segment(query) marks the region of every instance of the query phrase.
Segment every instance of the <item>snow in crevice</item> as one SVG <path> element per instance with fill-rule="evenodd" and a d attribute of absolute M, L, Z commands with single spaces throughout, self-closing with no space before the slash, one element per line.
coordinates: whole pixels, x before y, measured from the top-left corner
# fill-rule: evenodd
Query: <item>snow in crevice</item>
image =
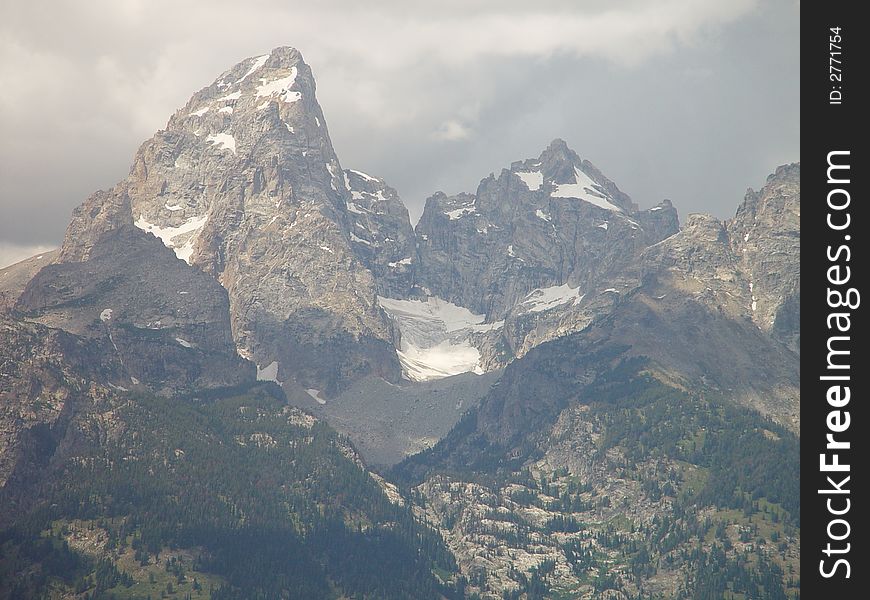
<path fill-rule="evenodd" d="M 346 204 L 349 212 L 357 214 L 366 214 L 367 211 L 352 201 L 348 201 Z M 355 196 L 354 199 L 362 199 Z M 354 192 L 354 194 L 358 194 L 358 192 Z"/>
<path fill-rule="evenodd" d="M 241 91 L 237 91 L 232 93 L 231 93 L 216 99 L 216 102 L 228 101 L 232 101 L 237 100 L 241 97 Z"/>
<path fill-rule="evenodd" d="M 561 285 L 535 289 L 526 296 L 520 304 L 520 309 L 524 311 L 533 312 L 541 312 L 546 311 L 569 304 L 574 305 L 580 302 L 584 297 L 579 288 L 572 288 L 566 283 Z"/>
<path fill-rule="evenodd" d="M 340 168 L 333 162 L 328 162 L 326 166 L 331 178 L 330 184 L 332 189 L 339 192 L 339 188 L 336 184 L 337 181 L 339 185 L 344 185 L 344 178 Z M 345 185 L 345 189 L 348 189 Z"/>
<path fill-rule="evenodd" d="M 168 247 L 174 250 L 176 256 L 189 264 L 195 242 L 199 232 L 208 220 L 208 216 L 193 217 L 175 227 L 164 227 L 148 222 L 142 214 L 133 224 L 138 228 L 155 235 Z"/>
<path fill-rule="evenodd" d="M 295 81 L 297 75 L 297 71 L 296 67 L 292 67 L 289 75 L 273 80 L 269 80 L 265 78 L 261 79 L 261 85 L 257 86 L 256 97 L 270 97 L 277 94 L 281 100 L 286 103 L 291 103 L 297 101 L 301 98 L 301 92 L 290 90 Z"/>
<path fill-rule="evenodd" d="M 442 378 L 466 372 L 482 373 L 479 363 L 481 354 L 471 341 L 472 334 L 485 332 L 503 327 L 504 321 L 486 324 L 484 315 L 475 314 L 465 308 L 435 297 L 430 297 L 424 300 L 404 300 L 378 297 L 379 304 L 398 325 L 402 339 L 401 346 L 397 351 L 406 378 L 416 381 L 424 381 Z"/>
<path fill-rule="evenodd" d="M 272 361 L 270 364 L 262 368 L 258 364 L 257 368 L 256 379 L 259 381 L 271 381 L 276 383 L 280 383 L 277 378 L 279 365 L 277 361 Z"/>
<path fill-rule="evenodd" d="M 541 219 L 545 221 L 549 222 L 551 221 L 551 217 L 546 213 L 540 209 L 537 209 L 535 212 L 536 216 Z"/>
<path fill-rule="evenodd" d="M 246 79 L 252 74 L 262 68 L 265 63 L 271 55 L 267 54 L 254 58 L 251 66 L 249 69 L 236 83 L 241 83 Z"/>
<path fill-rule="evenodd" d="M 515 174 L 520 178 L 530 191 L 536 191 L 543 185 L 543 174 L 538 171 L 533 171 L 531 172 L 516 172 Z"/>
<path fill-rule="evenodd" d="M 236 154 L 236 140 L 231 134 L 225 133 L 220 133 L 216 134 L 210 135 L 206 138 L 207 142 L 217 146 L 218 148 L 230 150 L 234 154 Z"/>
<path fill-rule="evenodd" d="M 378 182 L 378 179 L 360 171 L 352 169 L 347 170 L 351 172 L 362 178 L 367 181 Z"/>
<path fill-rule="evenodd" d="M 583 200 L 599 207 L 616 212 L 622 212 L 621 208 L 611 202 L 612 198 L 608 195 L 600 185 L 596 183 L 585 173 L 581 170 L 575 167 L 574 171 L 575 177 L 575 183 L 556 184 L 554 189 L 551 193 L 551 197 L 558 198 L 571 198 Z"/>
<path fill-rule="evenodd" d="M 353 233 L 351 233 L 350 236 L 353 242 L 360 243 L 362 244 L 371 246 L 372 245 L 370 241 L 360 238 Z"/>

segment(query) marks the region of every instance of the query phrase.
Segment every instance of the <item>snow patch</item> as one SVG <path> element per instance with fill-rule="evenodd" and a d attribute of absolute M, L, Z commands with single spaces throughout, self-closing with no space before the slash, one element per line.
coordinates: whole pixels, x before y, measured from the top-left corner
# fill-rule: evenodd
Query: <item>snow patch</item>
<path fill-rule="evenodd" d="M 605 230 L 608 230 L 609 226 L 608 222 L 604 222 L 600 224 L 595 227 L 601 228 Z"/>
<path fill-rule="evenodd" d="M 294 83 L 297 75 L 297 71 L 296 67 L 292 67 L 288 76 L 269 81 L 265 78 L 261 79 L 261 85 L 257 87 L 256 93 L 256 97 L 270 97 L 277 94 L 281 100 L 287 103 L 295 102 L 301 98 L 301 92 L 293 91 L 289 89 Z"/>
<path fill-rule="evenodd" d="M 216 100 L 217 102 L 226 101 L 231 101 L 238 100 L 241 96 L 241 91 L 238 91 L 231 93 L 221 97 Z"/>
<path fill-rule="evenodd" d="M 231 106 L 226 106 L 221 108 L 217 111 L 220 113 L 231 114 L 234 112 L 234 108 Z"/>
<path fill-rule="evenodd" d="M 185 208 L 179 205 L 169 205 L 168 202 L 164 204 L 164 208 L 170 211 L 177 211 L 182 210 Z"/>
<path fill-rule="evenodd" d="M 268 59 L 270 55 L 266 54 L 253 59 L 253 63 L 249 69 L 236 83 L 240 83 L 263 66 Z"/>
<path fill-rule="evenodd" d="M 616 212 L 622 212 L 622 209 L 610 202 L 612 198 L 605 192 L 601 186 L 593 181 L 586 173 L 575 167 L 575 183 L 557 184 L 555 190 L 551 193 L 551 197 L 562 198 L 575 198 L 585 201 L 602 208 Z"/>
<path fill-rule="evenodd" d="M 341 172 L 339 168 L 332 162 L 326 164 L 327 169 L 331 176 L 330 184 L 333 190 L 338 191 L 338 187 L 336 185 L 336 181 L 343 184 L 343 178 L 344 177 L 340 176 Z"/>
<path fill-rule="evenodd" d="M 175 340 L 178 344 L 186 348 L 193 348 L 194 346 L 195 345 L 187 341 L 182 338 L 176 337 Z"/>
<path fill-rule="evenodd" d="M 310 388 L 305 390 L 318 404 L 322 405 L 326 405 L 326 400 L 320 396 L 321 392 L 319 389 Z"/>
<path fill-rule="evenodd" d="M 279 366 L 277 361 L 273 361 L 267 366 L 263 368 L 257 367 L 256 379 L 259 381 L 270 381 L 281 384 L 280 383 L 277 378 L 278 370 Z"/>
<path fill-rule="evenodd" d="M 112 319 L 113 311 L 111 308 L 107 308 L 100 312 L 99 318 L 103 322 L 107 322 L 111 320 Z"/>
<path fill-rule="evenodd" d="M 347 170 L 357 175 L 367 181 L 377 182 L 379 180 L 361 171 L 360 171 L 352 169 Z"/>
<path fill-rule="evenodd" d="M 412 264 L 412 259 L 411 257 L 407 257 L 400 260 L 396 262 L 390 262 L 389 261 L 388 266 L 392 268 L 395 268 L 401 265 L 408 265 Z"/>
<path fill-rule="evenodd" d="M 657 206 L 650 209 L 649 208 L 650 212 L 653 212 L 662 210 L 663 207 L 659 206 Z"/>
<path fill-rule="evenodd" d="M 190 113 L 189 114 L 191 115 L 200 117 L 210 110 L 210 105 L 205 107 L 197 110 Z"/>
<path fill-rule="evenodd" d="M 526 296 L 521 303 L 522 308 L 530 312 L 541 312 L 550 310 L 559 306 L 569 304 L 574 305 L 580 302 L 584 297 L 579 288 L 572 288 L 566 283 L 561 285 L 535 289 Z"/>
<path fill-rule="evenodd" d="M 467 340 L 456 343 L 450 340 L 446 340 L 436 345 L 426 348 L 419 348 L 411 344 L 403 344 L 404 351 L 400 349 L 397 353 L 405 375 L 412 381 L 425 381 L 443 378 L 466 372 L 483 373 L 478 365 L 480 358 L 480 352 Z"/>
<path fill-rule="evenodd" d="M 202 228 L 208 219 L 208 216 L 196 217 L 189 219 L 177 227 L 162 227 L 148 222 L 141 214 L 139 219 L 134 222 L 135 226 L 156 236 L 168 247 L 174 250 L 177 257 L 189 263 L 198 231 Z"/>
<path fill-rule="evenodd" d="M 349 211 L 356 214 L 365 214 L 365 211 L 359 206 L 353 202 L 347 202 L 346 204 Z M 354 199 L 361 199 L 361 194 L 354 192 L 351 194 L 355 194 Z"/>
<path fill-rule="evenodd" d="M 361 243 L 367 245 L 372 245 L 370 244 L 372 243 L 367 240 L 360 238 L 353 233 L 351 233 L 351 238 L 354 242 Z"/>
<path fill-rule="evenodd" d="M 379 304 L 398 325 L 401 333 L 402 343 L 397 353 L 406 377 L 414 381 L 427 381 L 467 372 L 483 373 L 479 365 L 480 353 L 471 343 L 471 335 L 501 328 L 505 322 L 485 324 L 485 315 L 474 314 L 467 309 L 435 297 L 430 297 L 425 300 L 404 300 L 378 297 Z"/>
<path fill-rule="evenodd" d="M 520 178 L 530 191 L 535 191 L 539 189 L 543 183 L 543 174 L 537 170 L 532 172 L 516 172 L 515 174 Z"/>
<path fill-rule="evenodd" d="M 551 217 L 550 216 L 539 209 L 537 209 L 535 213 L 537 217 L 545 221 L 549 222 L 551 221 Z"/>
<path fill-rule="evenodd" d="M 236 152 L 236 141 L 232 135 L 225 133 L 221 133 L 210 135 L 206 138 L 206 141 L 217 146 L 222 149 L 229 149 L 234 155 Z"/>
<path fill-rule="evenodd" d="M 473 206 L 469 207 L 464 207 L 450 211 L 444 212 L 450 220 L 456 220 L 461 218 L 469 214 L 472 214 L 476 212 L 476 210 Z"/>

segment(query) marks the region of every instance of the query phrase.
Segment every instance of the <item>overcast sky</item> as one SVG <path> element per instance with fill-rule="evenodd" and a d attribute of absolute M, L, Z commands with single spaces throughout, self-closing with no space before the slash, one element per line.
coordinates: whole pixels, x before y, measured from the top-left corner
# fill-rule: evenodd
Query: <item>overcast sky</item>
<path fill-rule="evenodd" d="M 165 125 L 172 112 L 233 64 L 281 45 L 297 46 L 314 71 L 318 95 L 341 166 L 377 174 L 398 190 L 416 222 L 426 197 L 437 191 L 474 191 L 480 179 L 516 160 L 537 156 L 552 138 L 561 137 L 582 157 L 590 160 L 643 208 L 670 197 L 682 215 L 700 211 L 730 217 L 748 187 L 759 188 L 776 165 L 799 160 L 799 2 L 795 0 L 492 0 L 389 0 L 384 2 L 257 0 L 5 0 L 0 7 L 0 265 L 60 243 L 72 209 L 96 189 L 109 187 L 125 176 L 139 144 Z"/>

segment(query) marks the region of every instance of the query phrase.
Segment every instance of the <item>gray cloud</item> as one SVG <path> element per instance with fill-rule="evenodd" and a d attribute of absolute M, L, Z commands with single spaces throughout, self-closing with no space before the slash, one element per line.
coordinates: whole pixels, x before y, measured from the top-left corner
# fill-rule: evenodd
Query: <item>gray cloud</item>
<path fill-rule="evenodd" d="M 299 47 L 314 70 L 321 102 L 342 164 L 384 176 L 398 190 L 416 216 L 426 196 L 435 191 L 473 191 L 481 177 L 516 160 L 536 155 L 552 138 L 562 137 L 644 206 L 671 197 L 682 213 L 700 211 L 731 215 L 747 186 L 758 187 L 775 165 L 799 159 L 799 4 L 792 0 L 675 0 L 559 1 L 423 2 L 394 0 L 380 3 L 255 1 L 176 2 L 167 0 L 95 0 L 87 3 L 36 1 L 3 4 L 0 19 L 0 243 L 19 246 L 58 243 L 72 208 L 97 188 L 110 186 L 125 175 L 138 144 L 152 135 L 189 96 L 239 60 L 284 44 Z"/>

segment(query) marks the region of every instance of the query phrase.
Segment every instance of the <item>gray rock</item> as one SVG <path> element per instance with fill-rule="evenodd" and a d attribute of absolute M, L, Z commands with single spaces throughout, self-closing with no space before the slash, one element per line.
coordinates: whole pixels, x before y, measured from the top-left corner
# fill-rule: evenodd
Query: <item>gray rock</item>
<path fill-rule="evenodd" d="M 393 345 L 394 329 L 377 304 L 378 282 L 371 269 L 384 273 L 383 291 L 403 292 L 410 276 L 402 266 L 395 276 L 386 276 L 390 262 L 400 262 L 411 250 L 407 213 L 393 190 L 343 171 L 332 147 L 324 117 L 316 100 L 313 74 L 295 48 L 277 48 L 268 55 L 244 60 L 201 91 L 170 118 L 166 128 L 141 145 L 128 178 L 109 192 L 95 193 L 75 214 L 60 256 L 61 262 L 86 260 L 98 235 L 128 223 L 156 234 L 183 259 L 217 279 L 229 292 L 232 329 L 240 352 L 264 368 L 277 362 L 279 380 L 296 379 L 300 384 L 333 394 L 355 379 L 372 373 L 394 381 L 401 376 Z M 363 197 L 355 202 L 347 185 L 355 181 Z"/>
<path fill-rule="evenodd" d="M 55 263 L 44 267 L 30 281 L 18 300 L 14 310 L 26 319 L 93 340 L 94 348 L 105 357 L 94 356 L 95 362 L 108 361 L 113 367 L 96 377 L 100 381 L 127 388 L 143 385 L 160 394 L 171 395 L 200 389 L 234 385 L 254 379 L 254 367 L 237 354 L 230 327 L 228 298 L 225 290 L 209 276 L 180 260 L 156 238 L 129 225 L 105 232 L 98 241 L 89 247 L 87 261 Z"/>
<path fill-rule="evenodd" d="M 420 262 L 417 272 L 417 286 L 445 299 L 486 315 L 486 323 L 505 322 L 502 329 L 478 338 L 484 369 L 498 368 L 542 342 L 584 328 L 594 315 L 608 311 L 618 297 L 639 284 L 636 261 L 645 248 L 678 231 L 677 213 L 668 200 L 647 211 L 638 211 L 634 203 L 588 161 L 581 160 L 562 140 L 554 140 L 539 158 L 516 162 L 499 174 L 482 179 L 476 193 L 448 197 L 440 192 L 429 199 L 416 229 Z"/>

